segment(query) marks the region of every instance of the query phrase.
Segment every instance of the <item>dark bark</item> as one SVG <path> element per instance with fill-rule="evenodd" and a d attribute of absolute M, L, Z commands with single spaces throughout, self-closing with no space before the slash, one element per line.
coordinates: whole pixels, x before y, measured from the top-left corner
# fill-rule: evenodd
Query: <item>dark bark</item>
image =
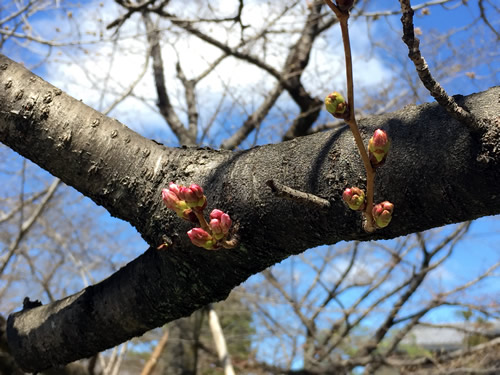
<path fill-rule="evenodd" d="M 21 368 L 12 355 L 7 342 L 6 331 L 6 321 L 4 317 L 0 315 L 0 375 L 24 375 L 25 373 Z M 74 363 L 63 367 L 53 368 L 43 372 L 41 375 L 97 375 L 99 374 L 85 367 L 80 363 Z"/>
<path fill-rule="evenodd" d="M 236 152 L 191 148 L 168 148 L 140 136 L 117 121 L 104 116 L 58 90 L 7 58 L 0 56 L 0 141 L 50 172 L 106 208 L 112 215 L 131 222 L 151 246 L 145 253 L 105 280 L 61 301 L 12 314 L 8 320 L 8 338 L 12 353 L 26 371 L 35 371 L 89 356 L 182 316 L 186 316 L 207 303 L 224 299 L 232 289 L 252 275 L 289 256 L 318 245 L 335 243 L 341 240 L 391 238 L 447 224 L 500 213 L 499 181 L 500 177 L 499 123 L 500 103 L 500 88 L 496 87 L 485 92 L 455 99 L 486 124 L 487 134 L 472 136 L 466 127 L 451 117 L 435 103 L 408 107 L 387 115 L 370 117 L 359 121 L 363 136 L 368 139 L 375 128 L 384 128 L 392 138 L 392 148 L 385 166 L 379 170 L 376 182 L 376 201 L 389 200 L 395 204 L 394 218 L 389 227 L 370 235 L 363 232 L 359 214 L 346 209 L 339 197 L 346 186 L 363 185 L 364 170 L 352 137 L 346 128 L 320 133 L 286 142 Z M 239 226 L 240 245 L 235 249 L 209 252 L 192 246 L 185 233 L 191 226 L 166 210 L 161 201 L 161 190 L 170 180 L 183 184 L 194 182 L 204 186 L 210 209 L 215 207 L 228 211 Z M 328 210 L 275 197 L 266 183 L 269 179 L 329 200 L 331 204 Z M 165 234 L 172 238 L 174 245 L 164 252 L 156 250 Z"/>

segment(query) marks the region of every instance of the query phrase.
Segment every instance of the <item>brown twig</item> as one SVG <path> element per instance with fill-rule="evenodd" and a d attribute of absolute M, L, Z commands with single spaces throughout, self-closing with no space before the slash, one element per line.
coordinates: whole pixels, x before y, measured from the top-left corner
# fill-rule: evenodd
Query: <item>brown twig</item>
<path fill-rule="evenodd" d="M 165 328 L 165 331 L 150 357 L 143 368 L 141 375 L 149 375 L 153 372 L 155 368 L 159 358 L 163 351 L 168 341 L 169 333 L 169 332 L 168 328 Z"/>
<path fill-rule="evenodd" d="M 307 203 L 312 204 L 324 209 L 328 209 L 330 206 L 330 202 L 325 199 L 312 194 L 299 191 L 274 181 L 275 180 L 266 180 L 266 185 L 270 187 L 275 195 L 279 197 L 285 198 L 303 203 Z"/>
<path fill-rule="evenodd" d="M 203 214 L 203 212 L 200 212 L 196 210 L 193 210 L 194 213 L 199 221 L 201 228 L 211 233 L 211 230 Z"/>
<path fill-rule="evenodd" d="M 364 214 L 365 219 L 364 228 L 367 232 L 372 232 L 376 229 L 373 223 L 372 209 L 373 205 L 374 189 L 375 171 L 372 166 L 355 118 L 354 95 L 353 79 L 352 60 L 348 27 L 349 12 L 340 10 L 331 0 L 325 0 L 326 3 L 335 14 L 339 20 L 341 28 L 345 57 L 346 74 L 348 103 L 349 107 L 349 118 L 345 120 L 349 126 L 354 138 L 365 168 L 367 181 L 366 192 L 367 205 Z"/>
<path fill-rule="evenodd" d="M 425 87 L 440 105 L 453 117 L 459 121 L 467 125 L 471 131 L 476 132 L 481 130 L 481 126 L 473 115 L 455 102 L 454 98 L 448 95 L 442 86 L 435 80 L 430 71 L 426 61 L 422 55 L 419 46 L 420 40 L 415 37 L 413 19 L 414 11 L 411 6 L 410 0 L 399 0 L 400 2 L 402 13 L 401 21 L 403 26 L 403 35 L 402 40 L 408 47 L 409 52 L 408 56 L 415 66 L 418 76 Z"/>

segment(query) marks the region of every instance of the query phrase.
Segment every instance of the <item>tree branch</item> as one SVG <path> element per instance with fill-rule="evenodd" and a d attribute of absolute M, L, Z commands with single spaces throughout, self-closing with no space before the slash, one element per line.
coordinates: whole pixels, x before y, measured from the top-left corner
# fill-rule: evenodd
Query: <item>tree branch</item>
<path fill-rule="evenodd" d="M 158 107 L 162 115 L 178 139 L 180 144 L 185 145 L 196 145 L 196 136 L 193 140 L 192 136 L 183 125 L 176 113 L 170 101 L 167 91 L 163 67 L 163 62 L 161 54 L 160 41 L 160 36 L 158 31 L 154 26 L 149 13 L 144 12 L 142 16 L 146 27 L 147 37 L 150 47 L 150 53 L 153 59 L 154 80 L 158 97 Z M 194 120 L 192 112 L 190 114 L 189 120 Z M 191 94 L 187 90 L 186 95 Z M 192 93 L 194 96 L 194 91 Z"/>
<path fill-rule="evenodd" d="M 283 91 L 283 86 L 279 83 L 277 83 L 274 89 L 268 94 L 263 102 L 245 121 L 241 127 L 228 138 L 221 143 L 221 148 L 230 150 L 234 149 L 241 144 L 253 130 L 259 126 L 272 108 Z"/>
<path fill-rule="evenodd" d="M 164 11 L 156 13 L 169 19 L 174 24 L 180 27 L 204 41 L 220 49 L 225 53 L 259 67 L 278 80 L 279 84 L 285 88 L 300 108 L 301 112 L 285 135 L 283 139 L 291 139 L 297 136 L 305 135 L 318 116 L 323 104 L 322 101 L 309 95 L 300 81 L 301 76 L 309 60 L 309 56 L 315 39 L 320 33 L 319 23 L 321 19 L 320 12 L 323 3 L 319 2 L 311 9 L 299 39 L 295 45 L 291 48 L 281 72 L 268 64 L 255 55 L 239 51 L 238 48 L 232 48 L 225 44 L 193 27 L 192 22 L 178 19 L 173 15 Z M 240 133 L 239 138 L 249 134 L 258 123 L 250 118 L 246 123 L 245 131 Z M 263 117 L 268 113 L 264 110 L 267 104 L 265 102 L 257 112 L 255 117 Z M 277 95 L 277 87 L 273 92 L 273 96 Z"/>
<path fill-rule="evenodd" d="M 468 125 L 472 131 L 477 131 L 481 130 L 481 123 L 474 118 L 473 115 L 456 103 L 454 99 L 448 95 L 442 86 L 433 77 L 425 60 L 421 54 L 419 45 L 420 41 L 414 34 L 413 17 L 414 11 L 411 6 L 409 0 L 400 0 L 402 15 L 401 19 L 403 26 L 403 41 L 408 47 L 409 52 L 408 56 L 414 64 L 418 75 L 423 84 L 429 91 L 439 104 L 443 106 L 448 112 L 452 116 Z"/>

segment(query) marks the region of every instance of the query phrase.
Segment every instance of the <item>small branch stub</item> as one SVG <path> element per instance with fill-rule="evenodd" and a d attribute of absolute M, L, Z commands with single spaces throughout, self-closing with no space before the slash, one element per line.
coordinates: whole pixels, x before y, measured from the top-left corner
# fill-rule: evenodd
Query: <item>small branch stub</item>
<path fill-rule="evenodd" d="M 327 209 L 331 206 L 329 201 L 325 199 L 309 193 L 302 192 L 279 183 L 271 179 L 271 180 L 266 181 L 266 185 L 270 187 L 272 191 L 276 196 L 303 203 L 311 204 L 319 207 L 323 209 Z"/>

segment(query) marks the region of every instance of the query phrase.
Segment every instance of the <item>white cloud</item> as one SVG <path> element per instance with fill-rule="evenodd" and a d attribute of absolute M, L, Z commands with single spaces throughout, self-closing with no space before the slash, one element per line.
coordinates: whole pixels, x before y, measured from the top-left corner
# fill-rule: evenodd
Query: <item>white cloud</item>
<path fill-rule="evenodd" d="M 319 96 L 323 96 L 332 91 L 340 91 L 345 92 L 346 83 L 344 66 L 345 64 L 343 45 L 341 41 L 341 31 L 339 25 L 335 25 L 320 38 L 315 43 L 315 47 L 312 52 L 309 64 L 304 74 L 303 82 L 307 89 Z M 366 22 L 362 19 L 358 19 L 350 25 L 349 29 L 351 36 L 351 42 L 353 66 L 353 73 L 356 96 L 359 92 L 356 88 L 363 87 L 371 87 L 383 84 L 391 79 L 393 72 L 381 58 L 375 54 L 368 53 L 371 51 L 370 41 L 367 35 L 366 28 Z"/>
<path fill-rule="evenodd" d="M 136 80 L 143 68 L 148 47 L 143 25 L 139 15 L 135 15 L 121 27 L 118 39 L 72 48 L 65 48 L 61 56 L 48 63 L 47 80 L 97 109 L 104 110 L 115 100 Z M 262 100 L 263 94 L 271 89 L 276 82 L 271 76 L 255 66 L 232 57 L 227 57 L 197 87 L 198 101 L 201 118 L 209 119 L 222 95 L 227 94 L 227 102 L 237 102 L 240 106 L 237 112 L 244 116 L 243 112 L 251 105 L 254 109 Z M 186 33 L 175 33 L 179 30 L 162 19 L 159 25 L 171 39 L 162 41 L 162 55 L 167 86 L 173 105 L 179 109 L 185 108 L 184 90 L 176 76 L 175 65 L 179 58 L 187 78 L 192 78 L 202 73 L 222 52 L 218 49 Z M 322 96 L 327 92 L 344 86 L 343 57 L 339 27 L 334 27 L 321 39 L 317 40 L 310 61 L 302 80 L 313 96 Z M 136 98 L 128 98 L 110 114 L 135 129 L 142 132 L 140 123 L 163 130 L 167 126 L 155 108 L 156 93 L 150 60 L 148 70 L 133 92 L 134 96 L 145 99 L 148 105 Z M 66 27 L 61 22 L 61 29 L 65 32 L 75 32 L 72 22 L 77 17 L 79 30 L 84 34 L 93 30 L 97 36 L 102 30 L 104 39 L 109 39 L 114 31 L 104 30 L 104 26 L 123 13 L 114 3 L 106 2 L 101 6 L 96 1 L 74 11 L 72 19 Z M 364 52 L 369 44 L 367 38 L 357 38 L 353 44 L 355 82 L 364 85 L 378 85 L 392 74 L 375 54 L 366 60 Z M 245 2 L 243 22 L 258 30 L 278 14 L 274 7 L 263 1 Z M 288 46 L 296 40 L 298 33 L 292 36 L 278 33 L 269 40 L 264 58 L 267 63 L 280 68 L 284 61 Z M 196 26 L 204 29 L 218 40 L 235 45 L 239 42 L 240 33 L 224 29 L 228 25 L 217 24 L 213 25 L 201 24 Z M 306 17 L 302 9 L 295 9 L 276 22 L 275 28 L 294 28 Z M 196 14 L 214 16 L 206 8 L 198 9 L 197 3 L 171 2 L 181 16 Z M 363 22 L 356 22 L 351 26 L 352 34 L 363 35 Z M 264 54 L 262 43 L 249 46 L 249 52 L 256 55 Z M 221 0 L 219 16 L 235 15 L 236 9 L 226 9 Z M 37 28 L 45 27 L 52 21 L 46 18 L 38 21 Z M 284 107 L 292 105 L 287 96 L 282 96 L 281 103 Z M 217 8 L 219 3 L 211 3 L 212 8 Z M 186 118 L 181 109 L 180 118 Z M 330 46 L 335 41 L 337 46 Z"/>

